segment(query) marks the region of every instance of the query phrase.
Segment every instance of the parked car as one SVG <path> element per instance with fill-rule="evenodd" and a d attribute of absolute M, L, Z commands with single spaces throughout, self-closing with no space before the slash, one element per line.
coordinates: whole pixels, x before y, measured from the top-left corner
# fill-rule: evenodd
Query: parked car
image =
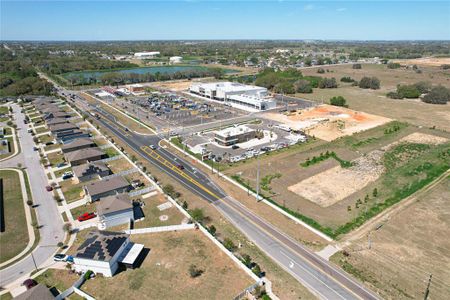
<path fill-rule="evenodd" d="M 62 261 L 63 262 L 67 261 L 67 259 L 68 255 L 64 254 L 55 254 L 53 258 L 54 261 L 58 262 Z"/>
<path fill-rule="evenodd" d="M 57 167 L 60 168 L 66 165 L 66 163 L 59 163 L 58 162 Z"/>
<path fill-rule="evenodd" d="M 81 222 L 86 221 L 90 219 L 92 219 L 96 217 L 96 214 L 94 213 L 85 213 L 81 215 L 76 219 Z"/>
<path fill-rule="evenodd" d="M 28 290 L 37 285 L 38 284 L 35 280 L 31 279 L 26 279 L 21 285 L 26 287 L 27 291 Z"/>
<path fill-rule="evenodd" d="M 53 187 L 49 185 L 47 187 L 46 185 L 46 190 L 49 192 L 53 191 Z"/>
<path fill-rule="evenodd" d="M 52 145 L 55 143 L 52 141 L 45 143 L 46 146 Z"/>
<path fill-rule="evenodd" d="M 73 177 L 73 173 L 69 171 L 67 172 L 66 172 L 62 175 L 62 179 L 65 180 Z"/>
<path fill-rule="evenodd" d="M 232 149 L 235 150 L 241 148 L 237 145 L 232 145 Z"/>
<path fill-rule="evenodd" d="M 152 150 L 156 150 L 158 148 L 154 145 L 150 145 L 150 147 Z"/>
<path fill-rule="evenodd" d="M 33 149 L 34 151 L 38 151 L 40 149 L 38 147 L 34 146 Z"/>

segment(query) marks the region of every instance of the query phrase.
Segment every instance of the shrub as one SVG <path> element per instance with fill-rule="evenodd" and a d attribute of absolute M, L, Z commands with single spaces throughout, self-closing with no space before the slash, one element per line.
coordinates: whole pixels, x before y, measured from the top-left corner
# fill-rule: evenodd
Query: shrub
<path fill-rule="evenodd" d="M 352 67 L 354 69 L 362 69 L 362 65 L 358 63 L 357 64 L 353 64 Z"/>
<path fill-rule="evenodd" d="M 294 88 L 296 92 L 301 93 L 311 93 L 313 92 L 311 84 L 308 80 L 300 79 L 302 80 L 296 80 L 298 81 L 294 82 Z"/>
<path fill-rule="evenodd" d="M 325 73 L 325 70 L 322 68 L 318 68 L 317 73 L 321 74 Z"/>
<path fill-rule="evenodd" d="M 203 210 L 200 208 L 195 208 L 191 213 L 192 218 L 197 222 L 202 222 L 205 218 Z"/>
<path fill-rule="evenodd" d="M 450 101 L 450 90 L 447 88 L 443 86 L 439 85 L 439 86 L 432 88 L 430 92 L 426 95 L 423 97 L 422 101 L 426 103 L 437 104 L 445 104 Z"/>
<path fill-rule="evenodd" d="M 192 264 L 191 264 L 189 268 L 189 273 L 192 278 L 195 278 L 201 276 L 204 271 L 198 268 L 196 265 Z"/>
<path fill-rule="evenodd" d="M 212 226 L 209 226 L 208 231 L 209 231 L 211 235 L 215 236 L 216 232 L 216 229 L 214 225 L 210 225 Z"/>
<path fill-rule="evenodd" d="M 403 99 L 400 94 L 399 94 L 396 92 L 390 92 L 385 95 L 389 98 L 394 99 Z"/>
<path fill-rule="evenodd" d="M 432 87 L 430 83 L 428 82 L 422 81 L 414 84 L 414 85 L 418 91 L 422 94 L 429 93 Z"/>
<path fill-rule="evenodd" d="M 380 87 L 380 81 L 378 78 L 374 77 L 364 77 L 360 80 L 359 85 L 360 88 L 369 89 L 379 89 Z"/>
<path fill-rule="evenodd" d="M 230 251 L 233 252 L 238 248 L 236 246 L 231 239 L 227 238 L 225 238 L 223 242 L 224 247 Z"/>
<path fill-rule="evenodd" d="M 387 67 L 390 69 L 397 69 L 401 67 L 402 66 L 398 63 L 395 63 L 391 62 L 387 64 Z"/>
<path fill-rule="evenodd" d="M 33 205 L 33 201 L 31 200 L 27 200 L 27 202 L 26 202 L 28 206 L 32 206 Z"/>
<path fill-rule="evenodd" d="M 340 80 L 341 82 L 345 82 L 350 83 L 355 82 L 355 80 L 348 76 L 344 76 L 346 77 L 342 77 Z"/>
<path fill-rule="evenodd" d="M 335 78 L 324 78 L 319 82 L 318 87 L 322 89 L 325 88 L 337 88 L 337 83 Z"/>
<path fill-rule="evenodd" d="M 348 107 L 348 105 L 346 103 L 346 99 L 344 97 L 340 96 L 335 96 L 331 98 L 330 99 L 330 104 L 335 106 Z"/>

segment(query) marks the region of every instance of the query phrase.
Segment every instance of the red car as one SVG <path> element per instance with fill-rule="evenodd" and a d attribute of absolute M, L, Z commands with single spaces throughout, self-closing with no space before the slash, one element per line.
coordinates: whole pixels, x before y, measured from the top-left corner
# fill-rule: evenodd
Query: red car
<path fill-rule="evenodd" d="M 53 187 L 51 186 L 46 186 L 46 190 L 50 192 L 51 191 L 53 190 Z"/>
<path fill-rule="evenodd" d="M 94 213 L 85 213 L 81 215 L 76 219 L 81 222 L 86 221 L 90 219 L 92 219 L 96 217 L 96 214 Z"/>

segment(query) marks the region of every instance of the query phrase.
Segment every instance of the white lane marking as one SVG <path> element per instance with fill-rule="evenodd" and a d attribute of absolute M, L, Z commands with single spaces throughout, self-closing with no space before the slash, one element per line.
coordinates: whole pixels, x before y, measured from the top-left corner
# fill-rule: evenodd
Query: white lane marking
<path fill-rule="evenodd" d="M 297 263 L 290 257 L 281 250 L 280 249 L 280 253 L 287 258 L 294 264 L 298 266 L 310 275 L 315 278 L 321 282 L 330 290 L 339 296 L 340 298 L 345 300 L 347 298 L 345 298 L 338 293 L 328 285 L 320 278 L 319 278 L 315 275 L 311 273 L 311 272 L 301 265 Z"/>

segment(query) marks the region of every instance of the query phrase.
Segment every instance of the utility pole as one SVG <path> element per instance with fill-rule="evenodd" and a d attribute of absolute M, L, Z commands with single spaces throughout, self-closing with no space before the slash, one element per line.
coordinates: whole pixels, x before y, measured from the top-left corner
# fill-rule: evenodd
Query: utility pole
<path fill-rule="evenodd" d="M 34 258 L 33 252 L 31 252 L 31 257 L 35 267 L 36 272 L 38 269 L 36 262 Z"/>
<path fill-rule="evenodd" d="M 258 153 L 257 160 L 257 168 L 256 185 L 256 200 L 259 201 L 259 196 L 260 182 L 260 178 L 259 180 L 260 174 L 260 168 L 259 155 Z"/>
<path fill-rule="evenodd" d="M 428 299 L 430 284 L 431 286 L 432 275 L 431 273 L 429 279 L 425 293 L 424 300 L 427 300 Z"/>

